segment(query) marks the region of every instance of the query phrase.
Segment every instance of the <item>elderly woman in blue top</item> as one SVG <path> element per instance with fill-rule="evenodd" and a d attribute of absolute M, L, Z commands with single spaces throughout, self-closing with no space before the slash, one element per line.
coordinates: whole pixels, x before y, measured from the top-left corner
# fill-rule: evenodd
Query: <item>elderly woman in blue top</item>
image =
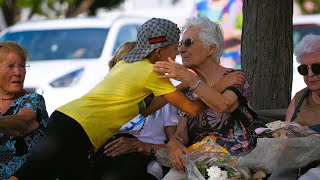
<path fill-rule="evenodd" d="M 44 133 L 44 128 L 46 127 L 48 116 L 45 105 L 45 101 L 41 95 L 34 93 L 30 93 L 24 90 L 23 87 L 26 71 L 29 66 L 26 62 L 27 54 L 25 50 L 19 45 L 13 42 L 1 42 L 0 45 L 0 179 L 7 179 L 25 162 L 27 157 L 32 150 L 35 144 L 37 144 Z"/>

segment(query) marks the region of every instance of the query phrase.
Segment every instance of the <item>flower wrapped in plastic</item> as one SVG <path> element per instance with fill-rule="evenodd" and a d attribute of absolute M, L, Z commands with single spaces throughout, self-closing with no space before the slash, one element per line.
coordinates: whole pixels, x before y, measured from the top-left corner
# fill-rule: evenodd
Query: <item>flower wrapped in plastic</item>
<path fill-rule="evenodd" d="M 316 160 L 320 160 L 320 137 L 317 133 L 306 127 L 302 127 L 295 123 L 288 124 L 282 124 L 280 128 L 274 128 L 265 133 L 265 137 L 257 138 L 257 146 L 248 154 L 244 156 L 239 158 L 238 165 L 247 167 L 253 170 L 261 170 L 265 172 L 270 174 L 276 171 L 284 171 L 302 168 Z"/>
<path fill-rule="evenodd" d="M 172 165 L 170 159 L 168 157 L 168 150 L 167 148 L 163 148 L 159 150 L 156 153 L 157 160 L 164 166 L 168 167 L 172 167 Z M 194 144 L 193 144 L 187 148 L 189 152 L 191 152 L 196 149 L 201 145 L 207 142 L 211 141 L 216 142 L 217 138 L 218 137 L 213 136 L 209 135 L 211 136 L 207 136 L 200 141 Z M 226 149 L 225 152 L 228 152 Z"/>
<path fill-rule="evenodd" d="M 241 169 L 236 168 L 237 161 L 237 157 L 233 156 L 224 148 L 215 142 L 209 139 L 205 139 L 205 140 L 197 144 L 191 146 L 193 150 L 185 155 L 186 165 L 187 179 L 209 180 L 232 179 L 236 180 L 237 179 L 246 179 L 244 174 Z"/>

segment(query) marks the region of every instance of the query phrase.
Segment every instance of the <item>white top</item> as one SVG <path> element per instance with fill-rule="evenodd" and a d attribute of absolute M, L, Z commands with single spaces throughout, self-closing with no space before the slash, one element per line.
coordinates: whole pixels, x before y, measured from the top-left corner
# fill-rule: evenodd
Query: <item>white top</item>
<path fill-rule="evenodd" d="M 178 111 L 175 107 L 170 104 L 168 104 L 153 114 L 149 115 L 146 119 L 141 115 L 136 116 L 136 117 L 129 122 L 124 125 L 120 128 L 120 132 L 125 133 L 129 133 L 133 135 L 139 139 L 140 140 L 144 142 L 156 144 L 164 144 L 167 140 L 166 133 L 165 135 L 164 127 L 169 126 L 176 126 L 178 122 Z"/>
<path fill-rule="evenodd" d="M 162 108 L 153 114 L 152 114 L 145 118 L 141 115 L 137 116 L 129 122 L 124 125 L 120 128 L 120 132 L 125 133 L 129 133 L 133 135 L 143 142 L 151 143 L 156 144 L 165 144 L 167 140 L 167 137 L 164 130 L 165 126 L 177 126 L 178 120 L 178 111 L 175 107 L 170 104 L 167 104 Z M 158 161 L 154 160 L 148 164 L 147 168 L 149 173 L 153 175 L 158 179 L 163 179 L 162 165 Z"/>

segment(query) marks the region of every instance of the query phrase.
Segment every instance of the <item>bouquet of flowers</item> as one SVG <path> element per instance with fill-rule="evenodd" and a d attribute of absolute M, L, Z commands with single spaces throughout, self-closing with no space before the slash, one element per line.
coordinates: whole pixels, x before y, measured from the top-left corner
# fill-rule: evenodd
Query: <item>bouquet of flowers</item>
<path fill-rule="evenodd" d="M 228 165 L 216 163 L 211 163 L 213 164 L 207 163 L 200 163 L 196 165 L 196 166 L 199 171 L 204 178 L 204 179 L 209 180 L 224 180 L 235 179 L 239 179 L 241 178 L 241 174 L 234 168 Z"/>
<path fill-rule="evenodd" d="M 185 155 L 186 163 L 187 179 L 211 180 L 230 179 L 234 180 L 241 179 L 243 176 L 242 172 L 236 168 L 237 161 L 237 157 L 233 156 L 224 148 L 209 138 L 205 138 L 200 144 L 191 146 L 193 150 Z"/>
<path fill-rule="evenodd" d="M 217 166 L 211 166 L 210 168 L 206 169 L 207 172 L 206 173 L 208 177 L 207 179 L 210 180 L 227 180 L 228 178 L 228 172 L 223 170 Z"/>

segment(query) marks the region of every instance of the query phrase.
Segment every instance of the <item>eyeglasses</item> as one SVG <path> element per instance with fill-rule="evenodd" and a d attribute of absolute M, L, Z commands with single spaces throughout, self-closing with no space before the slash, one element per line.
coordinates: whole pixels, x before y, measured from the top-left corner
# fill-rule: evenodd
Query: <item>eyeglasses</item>
<path fill-rule="evenodd" d="M 302 65 L 298 66 L 298 68 L 297 68 L 299 73 L 304 76 L 305 75 L 309 74 L 308 73 L 309 66 L 304 64 L 300 64 Z M 311 67 L 311 71 L 315 74 L 317 75 L 320 74 L 320 64 L 312 64 L 310 65 Z"/>
<path fill-rule="evenodd" d="M 183 44 L 185 47 L 190 47 L 192 45 L 193 41 L 193 39 L 191 38 L 187 38 L 183 41 L 181 41 L 179 42 L 179 46 L 180 48 Z"/>
<path fill-rule="evenodd" d="M 17 68 L 21 71 L 26 71 L 28 70 L 30 66 L 29 64 L 24 64 L 26 65 L 5 65 L 1 67 L 0 66 L 0 70 L 8 71 L 12 71 L 16 68 Z"/>

